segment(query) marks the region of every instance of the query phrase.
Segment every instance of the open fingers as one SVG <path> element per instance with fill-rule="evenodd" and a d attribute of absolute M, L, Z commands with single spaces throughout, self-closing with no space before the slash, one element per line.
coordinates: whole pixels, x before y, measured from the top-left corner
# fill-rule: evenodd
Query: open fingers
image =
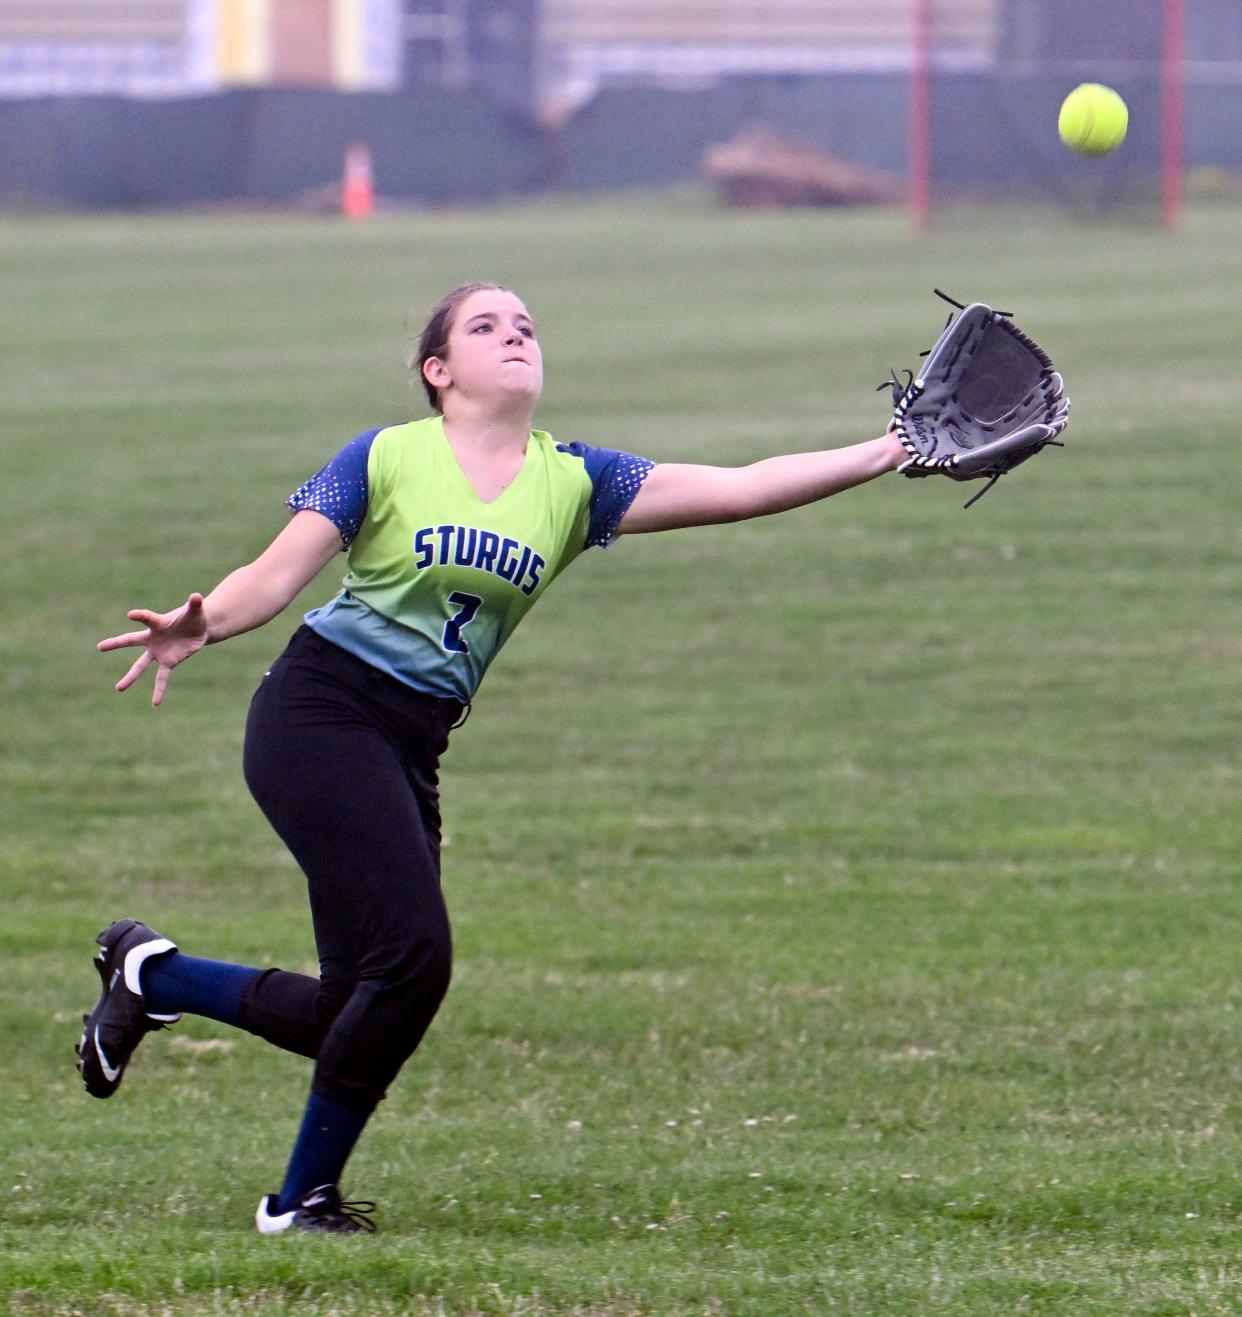
<path fill-rule="evenodd" d="M 151 631 L 147 630 L 132 632 L 106 638 L 97 643 L 97 651 L 107 651 L 137 645 L 146 645 L 150 642 Z"/>
<path fill-rule="evenodd" d="M 152 707 L 158 707 L 162 702 L 172 669 L 161 663 L 158 667 L 154 683 L 152 698 Z"/>
<path fill-rule="evenodd" d="M 152 655 L 148 649 L 137 659 L 128 671 L 116 685 L 115 689 L 119 692 L 126 690 L 140 677 L 152 661 Z"/>

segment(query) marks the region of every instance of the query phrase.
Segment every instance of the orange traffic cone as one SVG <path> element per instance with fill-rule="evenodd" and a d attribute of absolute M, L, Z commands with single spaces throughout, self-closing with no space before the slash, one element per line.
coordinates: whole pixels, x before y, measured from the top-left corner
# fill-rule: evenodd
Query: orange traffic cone
<path fill-rule="evenodd" d="M 343 215 L 351 219 L 361 219 L 371 216 L 375 209 L 375 197 L 373 179 L 371 149 L 366 142 L 353 142 L 346 147 L 341 202 Z"/>

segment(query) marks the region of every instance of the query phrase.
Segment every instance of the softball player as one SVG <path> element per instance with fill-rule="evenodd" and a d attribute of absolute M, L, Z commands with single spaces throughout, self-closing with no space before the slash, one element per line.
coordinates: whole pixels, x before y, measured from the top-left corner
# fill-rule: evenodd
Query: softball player
<path fill-rule="evenodd" d="M 121 919 L 99 935 L 96 966 L 104 986 L 77 1048 L 84 1087 L 97 1098 L 112 1096 L 141 1038 L 189 1012 L 234 1025 L 315 1061 L 310 1093 L 281 1190 L 262 1199 L 255 1218 L 260 1232 L 372 1230 L 371 1204 L 344 1202 L 338 1189 L 343 1168 L 371 1113 L 428 1028 L 449 986 L 451 928 L 440 888 L 438 762 L 493 657 L 531 606 L 585 547 L 609 545 L 618 535 L 746 519 L 810 503 L 895 469 L 907 455 L 891 434 L 843 449 L 771 458 L 739 469 L 654 463 L 628 453 L 557 441 L 530 426 L 544 378 L 533 320 L 517 295 L 494 284 L 470 284 L 450 292 L 429 319 L 413 362 L 434 411 L 430 418 L 361 433 L 287 500 L 292 519 L 260 557 L 172 612 L 131 611 L 141 629 L 100 641 L 100 650 L 139 646 L 143 652 L 116 687 L 125 691 L 154 663 L 153 705 L 161 703 L 172 669 L 203 647 L 262 625 L 280 613 L 343 547 L 349 564 L 340 593 L 310 614 L 255 691 L 246 727 L 244 762 L 247 786 L 306 874 L 320 977 L 194 958 L 142 923 Z"/>

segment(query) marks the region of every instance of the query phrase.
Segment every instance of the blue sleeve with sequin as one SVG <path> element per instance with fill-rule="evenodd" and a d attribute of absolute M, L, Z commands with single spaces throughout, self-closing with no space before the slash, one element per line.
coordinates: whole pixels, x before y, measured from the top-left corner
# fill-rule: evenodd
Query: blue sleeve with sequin
<path fill-rule="evenodd" d="M 358 435 L 347 444 L 319 471 L 296 490 L 285 502 L 290 511 L 313 510 L 327 517 L 337 527 L 344 545 L 348 547 L 361 529 L 369 502 L 368 463 L 370 450 L 379 428 Z"/>
<path fill-rule="evenodd" d="M 605 449 L 576 442 L 558 447 L 582 459 L 593 487 L 585 547 L 608 547 L 616 537 L 618 527 L 655 463 L 627 452 Z"/>

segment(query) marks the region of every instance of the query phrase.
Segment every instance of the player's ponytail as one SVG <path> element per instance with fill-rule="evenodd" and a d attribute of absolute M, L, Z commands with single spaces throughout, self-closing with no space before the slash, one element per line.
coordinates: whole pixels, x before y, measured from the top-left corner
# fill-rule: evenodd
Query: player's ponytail
<path fill-rule="evenodd" d="M 474 292 L 489 290 L 508 292 L 512 291 L 498 284 L 486 282 L 473 282 L 459 286 L 444 296 L 434 309 L 424 327 L 418 341 L 416 353 L 412 353 L 407 364 L 412 375 L 416 374 L 426 392 L 433 410 L 439 414 L 443 411 L 438 389 L 427 380 L 423 367 L 431 357 L 446 359 L 449 339 L 458 307 Z"/>

